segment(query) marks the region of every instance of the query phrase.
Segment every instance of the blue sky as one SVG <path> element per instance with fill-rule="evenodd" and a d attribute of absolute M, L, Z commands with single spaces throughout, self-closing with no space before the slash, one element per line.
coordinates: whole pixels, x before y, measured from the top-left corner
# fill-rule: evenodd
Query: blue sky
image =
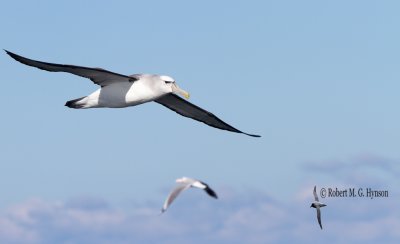
<path fill-rule="evenodd" d="M 391 231 L 400 225 L 398 208 L 393 204 L 399 201 L 399 161 L 400 115 L 398 111 L 400 83 L 400 36 L 398 30 L 400 4 L 395 1 L 337 1 L 333 2 L 307 1 L 248 1 L 240 3 L 207 1 L 198 2 L 176 1 L 119 1 L 112 3 L 94 1 L 30 2 L 5 2 L 0 17 L 1 47 L 27 57 L 44 61 L 103 68 L 123 74 L 144 73 L 166 74 L 175 78 L 180 86 L 191 93 L 191 102 L 214 113 L 225 121 L 243 131 L 263 135 L 258 139 L 218 130 L 179 116 L 156 103 L 121 109 L 72 110 L 63 106 L 66 101 L 86 95 L 98 88 L 88 80 L 68 74 L 46 72 L 17 63 L 5 54 L 0 55 L 2 86 L 0 90 L 0 108 L 2 112 L 0 148 L 0 195 L 0 226 L 11 231 L 0 232 L 0 240 L 19 243 L 88 243 L 87 238 L 101 238 L 105 243 L 139 241 L 174 243 L 204 243 L 203 239 L 195 238 L 201 233 L 216 243 L 233 243 L 231 233 L 238 233 L 237 240 L 249 243 L 311 241 L 303 233 L 315 234 L 315 240 L 338 242 L 376 242 L 385 236 L 387 242 L 398 242 L 400 237 Z M 391 191 L 388 199 L 327 199 L 328 207 L 324 209 L 326 227 L 322 233 L 315 224 L 315 211 L 309 208 L 314 184 L 320 187 L 374 187 Z M 208 183 L 222 196 L 218 201 L 206 198 L 202 192 L 193 191 L 179 199 L 161 220 L 150 216 L 159 210 L 175 179 L 182 176 L 196 177 Z M 190 228 L 179 235 L 170 229 L 162 229 L 164 225 L 181 226 L 185 224 L 184 215 L 193 204 L 201 209 L 192 218 L 205 226 L 200 232 Z M 136 217 L 147 224 L 146 228 L 160 230 L 160 235 L 146 235 L 136 221 Z M 376 235 L 359 240 L 357 231 L 374 230 Z M 343 232 L 351 224 L 358 227 L 353 231 Z M 109 232 L 108 217 L 115 221 Z M 375 214 L 384 207 L 393 211 Z M 350 205 L 347 214 L 342 214 L 346 205 Z M 62 219 L 64 224 L 57 224 L 53 219 Z M 269 219 L 283 221 L 272 225 Z M 344 239 L 333 237 L 341 232 Z M 239 232 L 235 228 L 247 230 Z"/>

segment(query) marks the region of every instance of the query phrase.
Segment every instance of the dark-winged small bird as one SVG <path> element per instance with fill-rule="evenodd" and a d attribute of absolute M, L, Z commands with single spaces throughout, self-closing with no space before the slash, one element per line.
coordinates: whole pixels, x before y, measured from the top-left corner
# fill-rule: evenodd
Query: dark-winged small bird
<path fill-rule="evenodd" d="M 161 210 L 161 213 L 165 212 L 170 205 L 182 191 L 186 190 L 192 187 L 203 189 L 208 195 L 216 199 L 218 198 L 216 193 L 205 183 L 201 181 L 193 179 L 187 177 L 183 177 L 176 180 L 178 184 L 171 192 L 168 196 Z"/>
<path fill-rule="evenodd" d="M 315 201 L 311 204 L 310 209 L 311 207 L 316 208 L 317 212 L 317 219 L 321 229 L 322 229 L 321 216 L 321 212 L 320 208 L 323 207 L 327 206 L 327 205 L 320 202 L 319 201 L 318 196 L 316 190 L 316 186 L 314 186 L 313 194 L 314 196 Z"/>
<path fill-rule="evenodd" d="M 243 134 L 254 137 L 259 137 L 261 136 L 245 133 L 229 125 L 211 113 L 181 98 L 180 95 L 188 99 L 189 93 L 178 87 L 174 79 L 168 76 L 163 75 L 141 74 L 136 74 L 128 76 L 112 72 L 99 68 L 91 68 L 79 66 L 43 62 L 29 59 L 5 50 L 12 58 L 26 65 L 32 66 L 44 70 L 54 72 L 65 72 L 87 78 L 96 84 L 101 88 L 87 96 L 68 101 L 65 105 L 71 108 L 79 109 L 108 107 L 109 108 L 119 108 L 133 106 L 152 101 L 156 102 L 172 110 L 181 115 L 204 123 L 210 126 L 220 129 Z"/>

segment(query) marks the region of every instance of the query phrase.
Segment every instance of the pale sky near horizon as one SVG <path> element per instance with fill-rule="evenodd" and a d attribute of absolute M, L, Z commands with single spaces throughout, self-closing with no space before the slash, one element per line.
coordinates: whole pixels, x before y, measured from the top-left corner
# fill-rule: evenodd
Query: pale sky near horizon
<path fill-rule="evenodd" d="M 288 203 L 300 195 L 299 191 L 314 185 L 348 187 L 356 181 L 360 187 L 378 186 L 390 190 L 393 197 L 386 201 L 399 200 L 398 179 L 387 172 L 400 172 L 397 163 L 390 164 L 393 170 L 387 170 L 386 161 L 399 162 L 400 114 L 400 62 L 399 1 L 340 1 L 330 2 L 310 1 L 244 1 L 240 3 L 229 1 L 119 1 L 113 2 L 83 1 L 4 1 L 0 18 L 2 48 L 26 57 L 42 61 L 102 68 L 122 74 L 151 73 L 170 75 L 175 78 L 179 86 L 191 93 L 191 102 L 213 113 L 229 124 L 245 132 L 260 134 L 260 139 L 216 129 L 183 117 L 155 103 L 120 109 L 73 110 L 64 106 L 66 101 L 89 94 L 98 88 L 89 80 L 69 74 L 47 72 L 18 63 L 3 52 L 0 56 L 1 78 L 0 100 L 1 116 L 0 159 L 1 209 L 36 198 L 48 201 L 62 201 L 81 196 L 100 198 L 117 206 L 130 202 L 163 202 L 175 179 L 182 176 L 198 178 L 223 191 L 227 188 L 239 192 L 261 192 L 280 202 Z M 332 169 L 332 174 L 321 174 L 318 167 L 328 171 L 337 164 L 344 167 L 339 170 Z M 359 165 L 369 165 L 366 169 Z"/>

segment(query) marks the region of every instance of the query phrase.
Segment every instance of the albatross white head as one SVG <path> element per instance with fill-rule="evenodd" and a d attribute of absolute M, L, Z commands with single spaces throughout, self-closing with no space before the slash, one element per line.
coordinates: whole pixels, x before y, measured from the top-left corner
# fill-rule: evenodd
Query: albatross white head
<path fill-rule="evenodd" d="M 177 179 L 176 178 L 176 183 L 186 183 L 190 180 L 189 179 L 188 177 L 182 177 Z"/>
<path fill-rule="evenodd" d="M 164 75 L 160 75 L 162 76 L 159 76 L 161 80 L 165 83 L 165 85 L 169 88 L 170 92 L 180 95 L 181 95 L 187 99 L 189 99 L 190 95 L 187 91 L 184 90 L 179 87 L 178 86 L 173 78 L 169 76 Z"/>

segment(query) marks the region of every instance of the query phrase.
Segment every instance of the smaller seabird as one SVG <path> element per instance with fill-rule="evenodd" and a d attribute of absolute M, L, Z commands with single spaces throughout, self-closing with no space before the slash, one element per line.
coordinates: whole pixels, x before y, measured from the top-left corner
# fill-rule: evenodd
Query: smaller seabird
<path fill-rule="evenodd" d="M 176 198 L 181 192 L 191 187 L 194 187 L 202 189 L 210 196 L 216 199 L 218 199 L 217 194 L 205 183 L 204 182 L 186 177 L 183 177 L 176 180 L 178 184 L 171 192 L 168 196 L 161 210 L 161 214 L 165 212 L 169 206 Z"/>
<path fill-rule="evenodd" d="M 323 207 L 327 206 L 327 205 L 320 202 L 319 201 L 318 196 L 316 190 L 316 186 L 314 186 L 314 190 L 313 192 L 315 200 L 316 201 L 312 203 L 310 207 L 311 209 L 311 207 L 316 208 L 317 212 L 317 216 L 318 222 L 322 230 L 321 216 L 321 213 L 320 208 Z"/>

